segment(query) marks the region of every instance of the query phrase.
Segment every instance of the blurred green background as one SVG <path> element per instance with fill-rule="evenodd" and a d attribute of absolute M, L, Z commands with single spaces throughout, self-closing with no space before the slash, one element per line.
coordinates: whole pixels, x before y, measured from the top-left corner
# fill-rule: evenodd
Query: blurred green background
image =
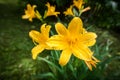
<path fill-rule="evenodd" d="M 98 36 L 96 45 L 91 48 L 94 52 L 96 57 L 101 61 L 93 71 L 88 71 L 90 70 L 86 69 L 86 65 L 82 64 L 82 61 L 78 62 L 80 60 L 75 60 L 76 62 L 74 66 L 70 65 L 73 63 L 70 63 L 64 67 L 60 67 L 58 63 L 58 60 L 55 61 L 55 64 L 48 61 L 46 60 L 47 56 L 51 56 L 48 51 L 44 51 L 41 55 L 38 55 L 43 58 L 37 58 L 39 59 L 35 60 L 32 60 L 31 50 L 34 46 L 33 42 L 32 41 L 29 37 L 28 35 L 29 31 L 33 29 L 38 30 L 41 23 L 35 19 L 34 19 L 32 23 L 27 20 L 22 20 L 21 17 L 24 13 L 24 9 L 26 8 L 26 4 L 28 3 L 35 4 L 38 6 L 37 8 L 43 16 L 45 8 L 47 7 L 43 6 L 49 1 L 51 4 L 56 5 L 57 9 L 57 11 L 64 11 L 71 3 L 72 5 L 72 0 L 63 0 L 65 1 L 57 0 L 13 0 L 15 1 L 9 0 L 0 0 L 0 56 L 0 80 L 119 80 L 120 74 L 120 35 L 120 6 L 120 1 L 114 0 L 85 0 L 86 3 L 85 6 L 90 6 L 91 10 L 85 13 L 83 13 L 81 17 L 84 23 L 84 27 L 90 31 L 96 32 Z M 69 22 L 69 19 L 62 15 L 60 15 L 60 19 L 64 21 L 65 22 Z M 57 70 L 55 66 L 56 65 L 58 66 Z M 44 57 L 45 57 L 45 60 L 43 59 Z M 51 61 L 53 60 L 55 59 L 51 59 Z"/>

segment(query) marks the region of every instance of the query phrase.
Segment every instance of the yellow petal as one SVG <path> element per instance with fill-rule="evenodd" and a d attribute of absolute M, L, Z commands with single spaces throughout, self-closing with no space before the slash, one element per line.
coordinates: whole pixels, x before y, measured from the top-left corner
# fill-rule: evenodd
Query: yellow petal
<path fill-rule="evenodd" d="M 54 14 L 57 18 L 59 13 L 60 15 L 60 12 L 54 12 Z"/>
<path fill-rule="evenodd" d="M 32 7 L 33 11 L 37 6 L 35 5 L 33 5 Z"/>
<path fill-rule="evenodd" d="M 87 33 L 87 31 L 84 27 L 82 32 L 79 33 L 83 34 Z"/>
<path fill-rule="evenodd" d="M 43 37 L 40 32 L 33 30 L 32 29 L 29 33 L 29 35 L 35 42 L 39 43 L 43 41 L 43 39 L 42 41 Z"/>
<path fill-rule="evenodd" d="M 100 60 L 99 60 L 93 56 L 92 55 L 92 59 L 96 62 L 100 62 Z"/>
<path fill-rule="evenodd" d="M 42 45 L 39 45 L 35 46 L 32 50 L 32 58 L 35 59 L 36 59 L 37 55 L 43 51 L 44 50 L 44 46 Z"/>
<path fill-rule="evenodd" d="M 87 42 L 85 42 L 85 45 L 89 46 L 93 46 L 96 42 L 96 40 L 94 39 L 92 40 L 91 40 Z"/>
<path fill-rule="evenodd" d="M 82 20 L 78 17 L 74 17 L 69 24 L 68 27 L 69 32 L 73 35 L 77 35 L 81 32 L 83 31 L 83 25 Z"/>
<path fill-rule="evenodd" d="M 42 20 L 42 17 L 38 10 L 37 9 L 35 14 L 38 19 Z"/>
<path fill-rule="evenodd" d="M 68 31 L 64 25 L 60 23 L 56 23 L 55 27 L 58 34 L 59 35 L 61 35 L 66 36 L 68 33 Z"/>
<path fill-rule="evenodd" d="M 88 32 L 83 35 L 83 36 L 85 40 L 88 40 L 97 38 L 97 35 L 95 33 L 91 32 Z"/>
<path fill-rule="evenodd" d="M 96 64 L 98 64 L 94 61 L 90 61 L 90 63 L 92 66 L 96 68 Z"/>
<path fill-rule="evenodd" d="M 67 42 L 65 41 L 63 36 L 55 35 L 53 36 L 49 39 L 48 38 L 47 45 L 49 46 L 56 50 L 62 50 L 68 47 Z"/>
<path fill-rule="evenodd" d="M 95 44 L 96 40 L 94 39 L 98 36 L 96 34 L 91 32 L 88 32 L 82 35 L 84 36 L 81 38 L 81 43 L 82 41 L 84 45 L 85 44 L 88 46 L 93 46 Z"/>
<path fill-rule="evenodd" d="M 32 9 L 30 8 L 32 8 L 30 4 L 27 4 L 27 9 L 30 10 Z"/>
<path fill-rule="evenodd" d="M 22 19 L 28 19 L 29 17 L 29 15 L 24 15 L 23 14 Z"/>
<path fill-rule="evenodd" d="M 93 53 L 90 49 L 88 49 L 90 48 L 85 45 L 81 45 L 83 44 L 79 45 L 78 43 L 78 48 L 86 53 L 86 55 L 88 55 L 90 59 L 92 57 Z"/>
<path fill-rule="evenodd" d="M 30 4 L 27 4 L 27 10 L 31 10 L 30 11 L 35 9 L 37 6 L 35 5 L 31 6 Z"/>
<path fill-rule="evenodd" d="M 92 55 L 92 59 L 89 61 L 85 61 L 86 64 L 90 70 L 92 70 L 92 66 L 96 68 L 97 61 L 98 62 L 100 61 L 97 59 L 93 56 Z"/>
<path fill-rule="evenodd" d="M 88 61 L 90 61 L 93 53 L 92 53 L 90 49 L 83 45 L 80 46 L 78 43 L 79 46 L 77 46 L 73 47 L 72 52 L 73 50 L 73 55 L 80 59 Z"/>
<path fill-rule="evenodd" d="M 63 66 L 67 64 L 70 59 L 70 58 L 72 54 L 70 50 L 68 49 L 64 50 L 63 49 L 61 56 L 60 54 L 59 64 Z"/>
<path fill-rule="evenodd" d="M 86 64 L 91 71 L 92 71 L 92 65 L 87 61 L 85 61 Z"/>
<path fill-rule="evenodd" d="M 30 21 L 32 22 L 32 17 L 30 17 L 29 20 Z"/>
<path fill-rule="evenodd" d="M 45 36 L 47 38 L 49 38 L 49 34 L 51 26 L 49 25 L 43 24 L 41 27 L 41 34 Z"/>
<path fill-rule="evenodd" d="M 48 8 L 50 7 L 50 3 L 48 1 L 46 5 Z"/>

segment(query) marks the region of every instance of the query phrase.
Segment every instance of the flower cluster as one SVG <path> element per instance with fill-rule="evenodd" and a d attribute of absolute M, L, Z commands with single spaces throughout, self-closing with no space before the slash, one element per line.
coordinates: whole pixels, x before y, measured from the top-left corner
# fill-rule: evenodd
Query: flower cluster
<path fill-rule="evenodd" d="M 29 36 L 33 39 L 33 42 L 37 43 L 35 47 L 32 50 L 32 58 L 35 60 L 39 53 L 46 49 L 49 50 L 62 50 L 59 60 L 59 64 L 63 66 L 67 64 L 69 61 L 72 55 L 73 55 L 79 59 L 83 60 L 86 64 L 90 70 L 92 70 L 92 66 L 96 67 L 97 62 L 99 62 L 99 60 L 94 57 L 93 54 L 94 54 L 90 49 L 89 47 L 94 45 L 96 41 L 97 35 L 93 32 L 89 32 L 83 27 L 83 23 L 80 17 L 80 15 L 79 16 L 74 13 L 73 10 L 75 8 L 77 8 L 79 13 L 80 14 L 86 11 L 90 9 L 90 7 L 84 8 L 83 4 L 84 4 L 83 0 L 73 0 L 73 5 L 70 5 L 70 8 L 69 8 L 62 13 L 66 15 L 65 16 L 69 15 L 73 16 L 73 19 L 69 22 L 68 26 L 66 26 L 58 21 L 55 25 L 55 29 L 57 33 L 51 36 L 49 36 L 50 31 L 51 27 L 51 25 L 47 25 L 45 22 L 41 27 L 40 25 L 40 32 L 36 31 L 37 30 L 32 30 L 29 32 Z M 47 17 L 50 16 L 54 16 L 59 17 L 57 16 L 61 13 L 55 11 L 55 6 L 51 6 L 50 3 L 47 3 L 46 5 L 48 8 L 45 12 L 43 17 L 39 12 L 40 11 L 35 10 L 36 6 L 36 5 L 31 6 L 29 3 L 27 6 L 27 10 L 25 10 L 25 15 L 22 16 L 23 19 L 29 19 L 29 21 L 32 21 L 32 18 L 37 18 L 41 21 Z"/>

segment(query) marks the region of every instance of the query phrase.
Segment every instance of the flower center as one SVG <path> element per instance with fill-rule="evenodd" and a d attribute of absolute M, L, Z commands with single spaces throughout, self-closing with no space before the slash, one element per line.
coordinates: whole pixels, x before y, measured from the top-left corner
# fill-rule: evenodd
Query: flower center
<path fill-rule="evenodd" d="M 69 39 L 68 41 L 68 45 L 71 47 L 73 47 L 76 43 L 77 45 L 78 39 L 76 38 L 74 39 Z"/>

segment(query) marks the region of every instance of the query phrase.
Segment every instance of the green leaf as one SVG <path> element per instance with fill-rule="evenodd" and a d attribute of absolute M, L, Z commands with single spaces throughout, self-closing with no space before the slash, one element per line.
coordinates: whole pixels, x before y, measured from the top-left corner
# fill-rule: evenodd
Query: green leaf
<path fill-rule="evenodd" d="M 48 65 L 54 66 L 58 71 L 62 73 L 62 70 L 56 65 L 52 62 L 46 59 L 46 58 L 39 57 L 36 59 L 44 61 L 47 63 L 48 63 Z"/>
<path fill-rule="evenodd" d="M 51 72 L 45 73 L 44 73 L 33 76 L 36 78 L 42 78 L 40 79 L 49 78 L 47 77 L 53 78 L 50 80 L 54 80 L 53 79 L 55 80 L 55 77 L 54 74 L 53 74 Z"/>

